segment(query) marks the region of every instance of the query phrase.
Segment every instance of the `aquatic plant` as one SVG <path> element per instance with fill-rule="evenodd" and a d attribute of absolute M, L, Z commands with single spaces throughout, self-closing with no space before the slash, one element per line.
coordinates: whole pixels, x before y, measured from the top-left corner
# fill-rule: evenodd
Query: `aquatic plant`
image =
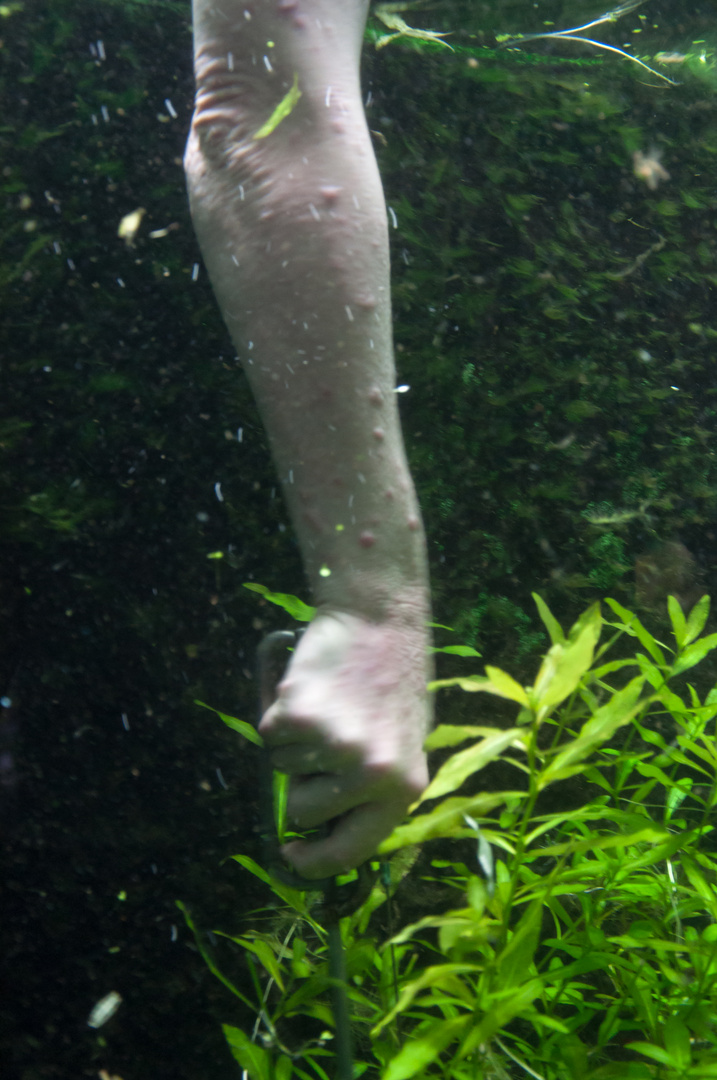
<path fill-rule="evenodd" d="M 672 85 L 678 85 L 675 81 L 623 49 L 595 39 L 582 36 L 582 32 L 607 23 L 613 23 L 623 16 L 630 13 L 643 4 L 646 0 L 626 0 L 626 1 L 602 15 L 578 27 L 563 30 L 523 35 L 499 35 L 497 40 L 507 48 L 523 42 L 549 39 L 578 42 L 614 53 L 637 64 L 659 78 Z"/>
<path fill-rule="evenodd" d="M 613 600 L 591 605 L 566 635 L 540 596 L 533 597 L 552 643 L 531 686 L 523 686 L 501 669 L 434 682 L 432 692 L 458 688 L 507 701 L 513 714 L 504 726 L 440 725 L 427 739 L 427 749 L 445 756 L 410 818 L 381 845 L 382 879 L 365 903 L 341 924 L 359 1076 L 398 1080 L 420 1077 L 497 1080 L 527 1075 L 543 1080 L 673 1080 L 717 1076 L 717 901 L 711 884 L 717 871 L 711 815 L 717 799 L 717 688 L 702 698 L 682 677 L 717 646 L 717 633 L 703 636 L 710 600 L 705 595 L 686 617 L 673 597 L 667 605 L 675 644 L 671 648 L 651 635 L 635 614 Z M 326 1079 L 334 1074 L 326 940 L 320 903 L 274 880 L 244 853 L 236 861 L 267 884 L 276 906 L 268 927 L 258 921 L 231 940 L 244 953 L 254 988 L 253 996 L 228 980 L 186 912 L 207 964 L 257 1018 L 251 1030 L 224 1024 L 228 1046 L 251 1080 Z M 633 644 L 626 657 L 608 659 L 618 642 Z"/>

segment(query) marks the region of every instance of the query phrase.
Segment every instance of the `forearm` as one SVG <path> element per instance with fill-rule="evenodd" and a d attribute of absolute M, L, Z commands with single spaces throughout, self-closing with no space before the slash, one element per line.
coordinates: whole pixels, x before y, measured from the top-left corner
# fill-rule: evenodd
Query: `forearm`
<path fill-rule="evenodd" d="M 337 21 L 337 0 L 257 1 L 253 6 L 225 4 L 223 17 L 203 3 L 195 4 L 195 59 L 198 87 L 197 104 L 186 160 L 193 219 L 218 300 L 262 414 L 312 588 L 318 603 L 374 618 L 384 617 L 402 597 L 417 614 L 427 612 L 427 578 L 424 534 L 403 447 L 394 389 L 386 212 L 380 180 L 360 100 L 358 60 L 367 4 L 362 0 L 343 0 Z M 254 137 L 296 80 L 301 96 L 288 116 L 265 138 Z"/>

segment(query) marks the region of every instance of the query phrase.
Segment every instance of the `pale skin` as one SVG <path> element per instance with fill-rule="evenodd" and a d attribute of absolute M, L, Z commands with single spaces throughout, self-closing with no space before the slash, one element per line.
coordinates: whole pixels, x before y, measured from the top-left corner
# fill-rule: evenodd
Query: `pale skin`
<path fill-rule="evenodd" d="M 289 843 L 282 853 L 301 875 L 315 879 L 346 871 L 369 858 L 425 787 L 427 774 L 423 743 L 432 712 L 427 691 L 430 605 L 424 531 L 404 451 L 394 387 L 387 220 L 383 192 L 360 97 L 359 58 L 369 0 L 194 0 L 196 99 L 185 164 L 193 222 L 220 307 L 262 415 L 318 612 L 305 632 L 260 727 L 276 766 L 291 775 L 288 814 L 299 829 L 331 823 L 324 839 Z M 255 138 L 294 85 L 302 95 L 267 137 Z"/>

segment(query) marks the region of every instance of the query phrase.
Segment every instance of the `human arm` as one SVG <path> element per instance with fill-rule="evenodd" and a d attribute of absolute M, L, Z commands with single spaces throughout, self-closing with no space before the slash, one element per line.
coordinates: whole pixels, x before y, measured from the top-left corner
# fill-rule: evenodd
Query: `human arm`
<path fill-rule="evenodd" d="M 262 415 L 319 614 L 305 633 L 261 729 L 272 749 L 274 764 L 293 775 L 288 812 L 300 827 L 340 818 L 327 839 L 292 846 L 285 852 L 300 872 L 313 878 L 339 872 L 368 858 L 427 782 L 422 742 L 431 716 L 426 692 L 429 597 L 424 533 L 403 446 L 394 388 L 387 225 L 383 193 L 360 98 L 359 58 L 368 0 L 227 0 L 221 9 L 206 0 L 195 0 L 194 20 L 197 97 L 185 161 L 193 220 L 218 301 Z M 301 95 L 279 125 L 264 137 L 255 137 L 294 85 Z"/>

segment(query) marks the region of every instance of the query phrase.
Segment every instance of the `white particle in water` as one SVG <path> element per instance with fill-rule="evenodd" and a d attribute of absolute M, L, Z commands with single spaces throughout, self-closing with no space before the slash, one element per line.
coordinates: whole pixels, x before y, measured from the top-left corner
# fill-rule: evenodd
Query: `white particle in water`
<path fill-rule="evenodd" d="M 240 444 L 243 440 L 243 429 L 244 428 L 240 427 L 237 430 L 237 440 Z"/>
<path fill-rule="evenodd" d="M 199 264 L 194 262 L 192 270 L 191 279 L 194 283 L 198 280 L 199 274 Z"/>
<path fill-rule="evenodd" d="M 392 207 L 388 205 L 388 212 L 391 219 L 392 225 L 394 229 L 398 229 L 398 223 L 396 214 Z"/>
<path fill-rule="evenodd" d="M 164 102 L 167 111 L 172 118 L 176 119 L 178 115 L 170 99 L 168 97 Z"/>
<path fill-rule="evenodd" d="M 109 112 L 107 106 L 103 104 L 101 107 L 101 111 L 104 122 L 109 122 L 110 117 Z"/>
<path fill-rule="evenodd" d="M 128 731 L 130 730 L 130 726 L 127 714 L 122 712 L 121 717 L 122 723 L 125 730 Z"/>
<path fill-rule="evenodd" d="M 223 495 L 221 489 L 221 482 L 216 482 L 214 486 L 214 490 L 216 498 L 220 502 L 224 501 Z"/>
<path fill-rule="evenodd" d="M 229 71 L 234 71 L 234 60 L 232 52 L 228 52 L 227 57 L 227 66 Z"/>
<path fill-rule="evenodd" d="M 112 1017 L 119 1007 L 122 1002 L 122 996 L 113 990 L 94 1005 L 87 1022 L 89 1027 L 98 1028 L 102 1026 Z"/>

